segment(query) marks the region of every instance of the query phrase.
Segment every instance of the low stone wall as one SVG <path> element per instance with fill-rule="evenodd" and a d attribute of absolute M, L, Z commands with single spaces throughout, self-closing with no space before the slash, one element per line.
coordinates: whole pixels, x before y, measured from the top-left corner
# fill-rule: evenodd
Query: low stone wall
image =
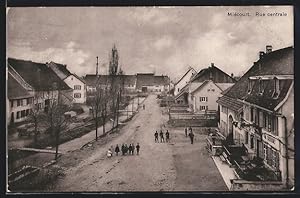
<path fill-rule="evenodd" d="M 239 179 L 232 179 L 231 182 L 231 186 L 230 190 L 235 191 L 283 191 L 284 189 L 284 184 L 280 181 L 250 181 Z"/>

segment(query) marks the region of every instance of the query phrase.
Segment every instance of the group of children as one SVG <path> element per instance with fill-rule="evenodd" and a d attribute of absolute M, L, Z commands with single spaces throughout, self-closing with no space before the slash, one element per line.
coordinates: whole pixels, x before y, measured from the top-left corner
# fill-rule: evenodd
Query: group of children
<path fill-rule="evenodd" d="M 159 134 L 158 133 L 157 130 L 154 134 L 155 138 L 155 142 L 158 143 L 159 143 L 158 134 L 160 136 L 160 141 L 161 143 L 165 142 L 164 135 L 163 131 L 161 130 Z M 166 134 L 166 142 L 170 142 L 170 135 L 167 129 Z"/>
<path fill-rule="evenodd" d="M 120 148 L 118 144 L 116 146 L 114 150 L 112 145 L 112 147 L 108 149 L 107 153 L 107 157 L 112 157 L 113 155 L 113 150 L 115 153 L 117 157 L 120 151 L 122 154 L 123 155 L 134 155 L 135 150 L 136 150 L 136 154 L 139 155 L 140 147 L 139 143 L 138 142 L 136 146 L 132 143 L 133 144 L 129 144 L 129 146 L 126 144 L 122 144 L 121 149 Z"/>

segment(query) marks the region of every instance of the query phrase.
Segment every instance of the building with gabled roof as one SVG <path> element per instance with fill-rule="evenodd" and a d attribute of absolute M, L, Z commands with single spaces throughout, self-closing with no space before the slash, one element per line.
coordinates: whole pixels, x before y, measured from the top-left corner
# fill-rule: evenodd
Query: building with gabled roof
<path fill-rule="evenodd" d="M 7 103 L 6 107 L 7 113 L 7 123 L 8 125 L 20 122 L 26 120 L 32 108 L 33 102 L 34 93 L 32 88 L 28 85 L 24 85 L 23 81 L 21 80 L 19 76 L 16 76 L 16 73 L 11 69 L 13 68 L 8 68 L 7 89 Z"/>
<path fill-rule="evenodd" d="M 11 107 L 14 107 L 15 103 L 18 108 L 16 111 L 14 122 L 21 121 L 25 120 L 33 106 L 40 110 L 48 111 L 49 107 L 54 101 L 58 100 L 58 96 L 60 95 L 59 100 L 66 104 L 70 104 L 73 100 L 72 94 L 72 90 L 47 64 L 11 58 L 8 58 L 7 62 L 8 74 L 8 95 L 10 98 L 14 94 L 13 87 L 17 87 L 22 93 L 26 93 L 26 91 L 32 96 L 29 98 L 18 99 L 14 101 L 16 98 L 11 98 L 11 102 Z M 21 109 L 19 114 L 18 112 L 20 108 L 27 108 L 22 110 Z M 10 116 L 14 109 L 10 109 Z M 12 119 L 12 116 L 9 118 Z"/>
<path fill-rule="evenodd" d="M 84 80 L 75 74 L 70 72 L 67 68 L 67 65 L 65 65 L 53 62 L 51 62 L 47 64 L 56 74 L 59 78 L 65 82 L 73 91 L 72 95 L 74 104 L 75 103 L 85 103 L 86 101 L 86 85 Z"/>
<path fill-rule="evenodd" d="M 191 67 L 188 67 L 187 71 L 185 72 L 183 76 L 181 76 L 179 80 L 174 84 L 174 96 L 178 98 L 178 96 L 177 96 L 181 91 L 190 81 L 193 76 L 197 73 L 195 69 Z"/>
<path fill-rule="evenodd" d="M 220 121 L 219 125 L 220 131 L 226 138 L 229 145 L 233 144 L 235 147 L 240 146 L 247 150 L 247 155 L 250 160 L 254 159 L 263 161 L 265 167 L 272 171 L 276 179 L 284 184 L 288 188 L 294 186 L 294 91 L 294 50 L 292 46 L 274 51 L 272 51 L 272 46 L 266 46 L 266 52 L 260 52 L 258 61 L 254 62 L 253 66 L 240 78 L 238 82 L 229 89 L 223 92 L 223 96 L 217 101 L 220 107 Z M 262 177 L 261 179 L 268 179 Z"/>

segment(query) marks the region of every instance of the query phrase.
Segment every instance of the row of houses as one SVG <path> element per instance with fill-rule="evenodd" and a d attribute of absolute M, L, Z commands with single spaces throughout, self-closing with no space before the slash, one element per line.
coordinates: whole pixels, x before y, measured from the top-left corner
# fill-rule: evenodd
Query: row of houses
<path fill-rule="evenodd" d="M 220 108 L 220 118 L 219 127 L 221 135 L 225 138 L 229 147 L 237 149 L 241 147 L 246 148 L 248 159 L 260 159 L 268 169 L 280 175 L 281 181 L 288 187 L 294 186 L 294 51 L 293 47 L 289 47 L 273 51 L 271 46 L 266 46 L 266 51 L 259 52 L 259 58 L 243 76 L 230 88 L 222 92 L 222 96 L 217 101 Z"/>
<path fill-rule="evenodd" d="M 157 93 L 168 92 L 170 88 L 170 80 L 168 76 L 160 75 L 160 76 L 153 73 L 138 73 L 134 75 L 86 75 L 84 79 L 86 81 L 88 93 L 96 90 L 96 86 L 107 86 L 112 80 L 112 78 L 118 83 L 123 85 L 125 90 L 129 93 L 142 92 L 155 92 Z"/>
<path fill-rule="evenodd" d="M 182 105 L 186 105 L 189 107 L 189 111 L 196 113 L 196 112 L 213 111 L 218 111 L 217 99 L 221 96 L 221 92 L 232 86 L 236 81 L 233 77 L 228 75 L 212 63 L 210 67 L 201 70 L 197 72 L 191 67 L 189 67 L 185 74 L 175 83 L 174 87 L 175 103 Z"/>
<path fill-rule="evenodd" d="M 6 99 L 7 105 L 7 124 L 11 124 L 21 122 L 26 120 L 32 108 L 36 108 L 39 110 L 47 111 L 52 102 L 57 101 L 59 97 L 62 102 L 70 104 L 75 103 L 84 103 L 86 96 L 86 89 L 84 80 L 69 71 L 65 65 L 52 62 L 48 63 L 40 63 L 29 61 L 8 58 L 7 63 L 7 95 Z"/>
<path fill-rule="evenodd" d="M 215 111 L 218 115 L 218 133 L 226 147 L 227 154 L 225 153 L 223 158 L 228 158 L 230 154 L 244 150 L 243 157 L 239 155 L 238 166 L 239 168 L 248 161 L 254 160 L 262 161 L 266 170 L 273 172 L 280 181 L 288 187 L 294 186 L 294 81 L 294 51 L 293 47 L 289 47 L 273 51 L 272 46 L 268 45 L 265 52 L 263 51 L 259 52 L 259 58 L 243 76 L 237 80 L 233 75 L 229 76 L 218 68 L 213 64 L 209 67 L 197 72 L 190 67 L 174 86 L 175 103 L 187 107 L 191 113 L 195 113 L 210 110 Z M 230 162 L 229 158 L 226 162 Z"/>
<path fill-rule="evenodd" d="M 53 62 L 45 63 L 39 63 L 31 61 L 8 58 L 7 63 L 7 105 L 7 124 L 22 122 L 26 120 L 32 108 L 35 107 L 40 110 L 47 111 L 49 105 L 60 97 L 61 101 L 71 104 L 76 103 L 82 104 L 86 103 L 88 94 L 96 90 L 96 85 L 100 83 L 101 87 L 106 85 L 112 77 L 111 75 L 87 75 L 82 78 L 69 71 L 66 65 Z M 116 75 L 115 78 L 118 84 L 122 82 L 127 93 L 146 92 L 156 92 L 160 93 L 169 91 L 170 83 L 168 76 L 158 76 L 153 73 L 139 73 L 135 75 Z"/>

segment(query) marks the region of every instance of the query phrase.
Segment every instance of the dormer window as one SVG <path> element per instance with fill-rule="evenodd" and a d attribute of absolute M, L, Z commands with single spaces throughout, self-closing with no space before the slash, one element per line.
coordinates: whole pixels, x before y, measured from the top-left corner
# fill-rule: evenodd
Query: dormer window
<path fill-rule="evenodd" d="M 249 95 L 251 93 L 253 86 L 255 82 L 254 80 L 248 79 L 248 91 L 247 91 Z"/>
<path fill-rule="evenodd" d="M 262 95 L 264 91 L 264 82 L 260 77 L 259 82 L 259 94 Z"/>
<path fill-rule="evenodd" d="M 273 84 L 274 90 L 272 98 L 273 97 L 274 98 L 278 98 L 278 97 L 280 93 L 279 78 L 278 80 L 275 76 L 273 80 L 274 86 Z"/>

